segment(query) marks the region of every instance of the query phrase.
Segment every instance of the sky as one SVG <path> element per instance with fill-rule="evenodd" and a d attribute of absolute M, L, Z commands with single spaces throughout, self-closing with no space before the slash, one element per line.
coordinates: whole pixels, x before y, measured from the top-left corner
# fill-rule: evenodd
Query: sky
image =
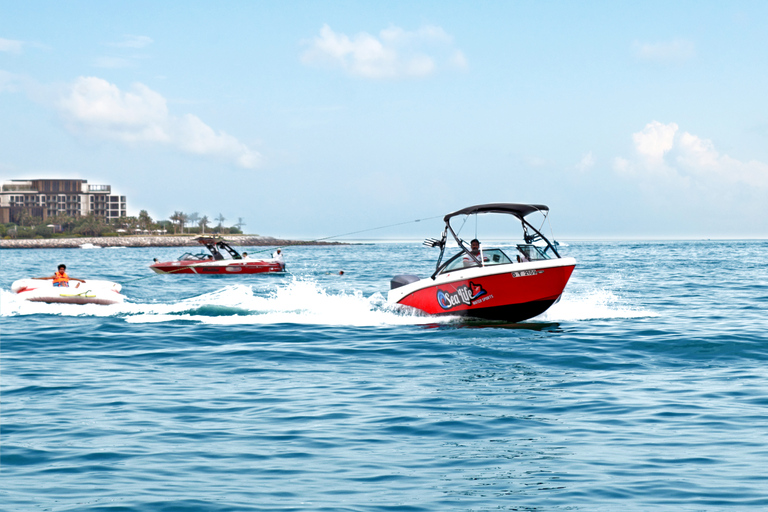
<path fill-rule="evenodd" d="M 225 225 L 242 220 L 244 232 L 284 238 L 316 239 L 352 233 L 364 238 L 416 238 L 440 234 L 443 214 L 489 201 L 548 204 L 551 227 L 558 239 L 697 238 L 768 238 L 768 2 L 760 1 L 386 1 L 77 1 L 0 0 L 0 179 L 75 178 L 112 186 L 113 193 L 127 196 L 129 216 L 146 209 L 155 220 L 167 219 L 176 211 L 226 218 Z"/>

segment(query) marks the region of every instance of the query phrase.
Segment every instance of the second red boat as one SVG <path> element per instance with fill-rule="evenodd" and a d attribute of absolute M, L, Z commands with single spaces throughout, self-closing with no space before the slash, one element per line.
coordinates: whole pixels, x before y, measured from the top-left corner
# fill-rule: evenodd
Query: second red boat
<path fill-rule="evenodd" d="M 197 241 L 208 249 L 209 253 L 185 253 L 175 261 L 160 262 L 156 261 L 149 267 L 154 271 L 160 274 L 187 274 L 210 275 L 232 275 L 285 272 L 285 264 L 279 249 L 272 258 L 254 259 L 241 254 L 220 237 L 198 237 Z"/>

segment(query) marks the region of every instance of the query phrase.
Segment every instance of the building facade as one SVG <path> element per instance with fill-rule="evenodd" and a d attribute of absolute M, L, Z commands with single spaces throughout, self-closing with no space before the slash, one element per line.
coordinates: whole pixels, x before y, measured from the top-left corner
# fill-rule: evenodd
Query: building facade
<path fill-rule="evenodd" d="M 0 186 L 0 223 L 18 223 L 24 212 L 36 218 L 44 220 L 59 214 L 75 217 L 92 214 L 108 220 L 126 216 L 126 197 L 112 194 L 110 185 L 89 185 L 86 180 L 76 179 L 39 179 L 35 180 L 12 180 L 3 182 Z"/>

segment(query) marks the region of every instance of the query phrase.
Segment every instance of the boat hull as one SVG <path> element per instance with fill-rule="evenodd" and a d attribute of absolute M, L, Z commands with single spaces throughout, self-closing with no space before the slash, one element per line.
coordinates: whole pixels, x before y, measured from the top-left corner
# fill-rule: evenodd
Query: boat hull
<path fill-rule="evenodd" d="M 162 274 L 186 274 L 209 275 L 234 275 L 268 273 L 285 272 L 285 265 L 273 260 L 221 260 L 217 261 L 199 260 L 191 260 L 189 261 L 181 261 L 161 262 L 151 265 L 150 268 L 157 273 Z"/>
<path fill-rule="evenodd" d="M 54 287 L 51 280 L 24 279 L 16 281 L 12 284 L 11 290 L 24 300 L 35 302 L 73 304 L 83 305 L 88 304 L 107 305 L 116 304 L 124 302 L 125 297 L 120 294 L 121 285 L 109 281 L 93 280 L 87 280 L 83 282 L 71 281 L 69 287 Z"/>
<path fill-rule="evenodd" d="M 466 316 L 490 320 L 502 320 L 508 322 L 519 322 L 540 315 L 559 299 L 577 263 L 572 257 L 528 263 L 520 263 L 487 267 L 468 268 L 437 276 L 435 280 L 425 279 L 390 290 L 389 301 L 402 305 L 412 307 L 431 315 Z"/>

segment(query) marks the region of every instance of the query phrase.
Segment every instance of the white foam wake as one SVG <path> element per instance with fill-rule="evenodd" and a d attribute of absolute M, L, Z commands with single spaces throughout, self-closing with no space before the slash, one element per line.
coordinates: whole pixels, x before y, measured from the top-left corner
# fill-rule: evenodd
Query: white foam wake
<path fill-rule="evenodd" d="M 284 286 L 279 286 L 272 292 L 266 295 L 255 294 L 250 286 L 239 285 L 229 286 L 210 294 L 206 294 L 176 303 L 154 305 L 148 311 L 145 304 L 143 313 L 125 318 L 128 322 L 139 323 L 174 321 L 182 319 L 217 325 L 267 324 L 289 323 L 294 324 L 364 326 L 423 324 L 434 319 L 392 308 L 379 292 L 367 297 L 360 292 L 330 292 L 321 288 L 315 281 L 296 280 Z"/>
<path fill-rule="evenodd" d="M 264 324 L 284 323 L 314 325 L 376 326 L 385 325 L 415 325 L 427 323 L 446 323 L 455 320 L 451 318 L 437 319 L 389 305 L 381 292 L 367 297 L 358 291 L 348 292 L 334 292 L 323 289 L 314 281 L 297 279 L 285 285 L 278 286 L 270 292 L 256 292 L 252 286 L 242 284 L 225 286 L 215 291 L 186 299 L 169 301 L 135 301 L 129 297 L 125 303 L 107 306 L 33 303 L 19 299 L 15 294 L 4 290 L 0 291 L 0 309 L 2 316 L 49 314 L 66 316 L 123 317 L 128 323 L 157 323 L 184 320 L 217 325 Z"/>
<path fill-rule="evenodd" d="M 535 319 L 550 322 L 574 321 L 604 319 L 655 317 L 657 314 L 644 309 L 626 305 L 624 301 L 610 290 L 600 289 L 573 293 L 566 292 L 557 303 Z"/>
<path fill-rule="evenodd" d="M 83 317 L 121 317 L 130 323 L 158 323 L 182 320 L 219 325 L 264 324 L 342 325 L 351 326 L 416 325 L 456 322 L 457 317 L 433 317 L 391 306 L 380 292 L 366 297 L 362 292 L 328 291 L 312 280 L 296 279 L 284 285 L 278 285 L 271 291 L 258 291 L 248 284 L 228 285 L 212 292 L 184 299 L 166 301 L 160 300 L 134 300 L 129 296 L 125 303 L 106 306 L 98 305 L 48 304 L 22 300 L 15 294 L 7 290 L 0 290 L 0 315 L 7 316 L 48 314 Z M 612 291 L 601 289 L 585 291 L 567 291 L 559 302 L 532 321 L 554 322 L 653 317 L 658 315 L 645 309 L 629 306 Z"/>

